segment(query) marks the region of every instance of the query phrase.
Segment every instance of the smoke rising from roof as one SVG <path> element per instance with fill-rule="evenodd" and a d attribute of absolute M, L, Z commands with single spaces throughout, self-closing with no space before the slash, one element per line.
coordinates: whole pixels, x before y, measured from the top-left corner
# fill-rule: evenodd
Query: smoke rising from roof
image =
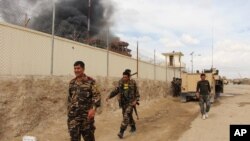
<path fill-rule="evenodd" d="M 109 25 L 112 25 L 111 17 L 114 10 L 111 0 L 91 0 L 91 7 L 89 11 L 88 6 L 89 4 L 89 0 L 57 0 L 55 3 L 55 35 L 72 39 L 83 39 L 87 37 L 87 25 L 88 15 L 90 10 L 90 37 L 98 35 L 102 31 Z M 52 27 L 52 4 L 51 0 L 46 1 L 32 0 L 27 0 L 23 1 L 17 0 L 1 0 L 0 3 L 1 10 L 0 11 L 1 16 L 5 21 L 13 24 L 22 25 L 24 22 L 19 21 L 24 19 L 20 19 L 20 16 L 25 17 L 25 13 L 30 13 L 31 20 L 27 27 L 29 27 L 36 30 L 48 33 L 51 33 Z M 22 7 L 23 4 L 26 7 Z M 32 9 L 32 11 L 28 10 Z"/>

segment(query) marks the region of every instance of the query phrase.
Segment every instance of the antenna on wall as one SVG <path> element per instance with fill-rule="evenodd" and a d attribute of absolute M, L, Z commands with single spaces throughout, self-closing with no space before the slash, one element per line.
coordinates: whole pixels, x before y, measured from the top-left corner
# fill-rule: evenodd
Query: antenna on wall
<path fill-rule="evenodd" d="M 27 12 L 25 15 L 24 23 L 24 27 L 27 27 L 30 20 L 30 18 L 28 18 Z"/>

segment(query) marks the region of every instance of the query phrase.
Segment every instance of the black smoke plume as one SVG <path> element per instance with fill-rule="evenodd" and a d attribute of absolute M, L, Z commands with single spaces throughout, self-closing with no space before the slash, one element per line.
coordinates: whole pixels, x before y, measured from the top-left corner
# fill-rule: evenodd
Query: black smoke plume
<path fill-rule="evenodd" d="M 89 11 L 88 4 L 89 6 L 89 0 L 57 0 L 55 4 L 55 35 L 68 38 L 73 40 L 86 39 L 88 34 L 87 29 L 87 24 L 89 12 L 90 11 L 90 31 L 89 36 L 92 37 L 97 35 L 107 27 L 107 26 L 112 24 L 111 19 L 110 21 L 113 11 L 113 7 L 110 0 L 91 0 L 91 7 Z M 29 13 L 30 20 L 28 26 L 29 27 L 36 30 L 51 34 L 52 30 L 52 4 L 51 0 L 46 1 L 32 0 L 15 0 L 0 0 L 0 8 L 1 8 L 0 12 L 1 16 L 5 21 L 15 24 L 21 25 L 22 23 L 20 17 L 24 17 L 24 13 Z M 27 11 L 31 9 L 33 11 Z"/>

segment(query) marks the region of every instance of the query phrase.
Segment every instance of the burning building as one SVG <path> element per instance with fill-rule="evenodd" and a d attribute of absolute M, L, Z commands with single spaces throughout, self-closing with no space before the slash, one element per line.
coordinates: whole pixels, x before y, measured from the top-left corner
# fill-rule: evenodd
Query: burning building
<path fill-rule="evenodd" d="M 105 31 L 107 27 L 111 26 L 113 24 L 111 18 L 113 14 L 114 10 L 113 3 L 109 0 L 56 0 L 55 5 L 55 18 L 54 27 L 55 35 L 72 40 L 89 44 L 90 45 L 102 48 L 106 48 L 106 42 L 102 39 L 95 38 L 100 36 L 101 32 Z M 23 5 L 21 5 L 20 1 L 0 0 L 0 12 L 1 16 L 6 22 L 18 25 L 22 25 L 29 28 L 50 34 L 52 33 L 52 15 L 53 10 L 52 7 L 53 3 L 51 1 L 29 0 L 22 0 Z M 119 53 L 129 56 L 129 49 L 127 48 L 128 44 L 124 42 L 119 41 L 115 41 L 110 43 L 110 50 Z M 25 15 L 30 12 L 28 21 L 25 17 L 25 25 L 19 20 L 22 15 Z M 111 41 L 114 35 L 109 34 Z M 27 9 L 33 9 L 32 11 L 28 11 Z M 124 53 L 125 50 L 128 53 Z"/>
<path fill-rule="evenodd" d="M 113 39 L 109 45 L 109 50 L 123 55 L 131 57 L 132 55 L 131 56 L 131 51 L 132 50 L 128 49 L 129 44 L 126 42 L 122 41 L 121 42 L 119 38 L 115 38 L 117 39 Z M 94 38 L 88 40 L 84 40 L 85 43 L 90 45 L 93 46 L 104 49 L 107 49 L 107 42 L 103 40 L 99 39 L 92 39 Z"/>

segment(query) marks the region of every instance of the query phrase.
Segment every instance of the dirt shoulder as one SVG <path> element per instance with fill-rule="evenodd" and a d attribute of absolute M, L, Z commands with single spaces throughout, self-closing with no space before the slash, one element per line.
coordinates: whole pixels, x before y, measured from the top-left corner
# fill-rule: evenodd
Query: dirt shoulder
<path fill-rule="evenodd" d="M 179 99 L 175 99 L 169 96 L 168 98 L 160 99 L 151 101 L 146 103 L 142 103 L 140 107 L 138 107 L 138 111 L 140 115 L 140 119 L 136 121 L 138 130 L 136 134 L 131 134 L 126 131 L 124 139 L 128 141 L 145 140 L 149 139 L 152 141 L 165 141 L 169 140 L 173 141 L 178 139 L 179 135 L 180 135 L 189 128 L 191 121 L 197 116 L 197 112 L 198 108 L 196 103 L 180 103 Z M 96 135 L 98 140 L 108 141 L 113 141 L 118 140 L 117 135 L 120 125 L 122 117 L 121 116 L 121 111 L 117 111 L 112 115 L 108 115 L 109 113 L 105 114 L 105 118 L 99 116 L 99 122 L 97 122 L 97 127 L 105 127 L 97 130 Z"/>
<path fill-rule="evenodd" d="M 198 108 L 197 103 L 180 103 L 178 99 L 175 99 L 169 96 L 169 97 L 161 99 L 157 99 L 146 102 L 142 102 L 138 109 L 139 116 L 140 120 L 136 120 L 137 128 L 137 132 L 134 134 L 130 134 L 128 131 L 130 128 L 125 132 L 124 140 L 129 141 L 133 141 L 150 139 L 152 141 L 165 141 L 169 140 L 173 141 L 178 139 L 180 135 L 190 128 L 190 124 L 192 120 L 194 120 L 197 115 Z M 26 134 L 36 136 L 39 140 L 48 141 L 69 141 L 69 135 L 67 131 L 66 122 L 66 116 L 55 115 L 46 120 L 42 121 L 35 129 Z M 96 116 L 96 140 L 103 141 L 115 141 L 119 140 L 117 136 L 122 118 L 120 109 L 113 111 L 109 111 Z M 19 141 L 22 137 L 16 137 L 12 139 L 15 141 Z"/>
<path fill-rule="evenodd" d="M 66 114 L 67 104 L 66 106 L 68 82 L 71 77 L 62 77 L 32 76 L 22 76 L 18 77 L 1 77 L 0 86 L 0 141 L 18 141 L 22 140 L 22 136 L 26 135 L 35 136 L 40 141 L 69 141 L 69 135 L 67 129 L 67 118 Z M 137 131 L 135 134 L 131 134 L 126 131 L 124 140 L 131 141 L 150 139 L 152 141 L 156 141 L 177 140 L 178 138 L 185 130 L 189 129 L 191 121 L 197 116 L 199 105 L 195 102 L 181 103 L 179 99 L 171 97 L 168 93 L 164 93 L 167 89 L 165 83 L 145 80 L 138 80 L 138 85 L 140 89 L 141 97 L 141 103 L 137 110 L 141 119 L 137 120 Z M 119 140 L 117 136 L 122 119 L 121 109 L 117 109 L 118 105 L 116 98 L 112 99 L 108 105 L 104 100 L 108 93 L 108 91 L 114 87 L 113 83 L 115 79 L 111 79 L 97 78 L 98 84 L 102 84 L 100 88 L 102 94 L 103 104 L 100 110 L 103 112 L 96 114 L 96 131 L 95 135 L 97 141 L 114 141 Z"/>

